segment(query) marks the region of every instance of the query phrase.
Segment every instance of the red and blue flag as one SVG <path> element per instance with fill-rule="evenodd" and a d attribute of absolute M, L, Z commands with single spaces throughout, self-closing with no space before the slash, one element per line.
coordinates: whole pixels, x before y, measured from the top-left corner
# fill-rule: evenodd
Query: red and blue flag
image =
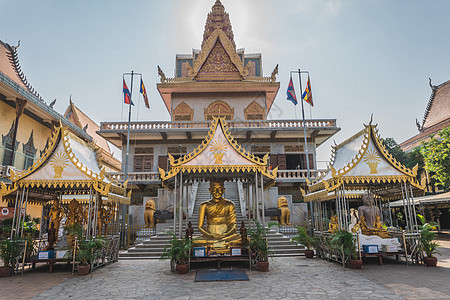
<path fill-rule="evenodd" d="M 147 94 L 142 78 L 141 79 L 140 88 L 140 92 L 143 96 L 146 108 L 149 109 L 150 109 L 150 107 Z"/>
<path fill-rule="evenodd" d="M 124 78 L 123 80 L 123 87 L 124 99 L 124 103 L 126 104 L 130 104 L 134 106 L 134 104 L 131 99 L 131 94 L 126 84 Z"/>
<path fill-rule="evenodd" d="M 291 76 L 290 81 L 287 90 L 287 100 L 289 100 L 295 105 L 297 105 L 298 102 L 296 96 L 293 84 L 292 78 Z"/>

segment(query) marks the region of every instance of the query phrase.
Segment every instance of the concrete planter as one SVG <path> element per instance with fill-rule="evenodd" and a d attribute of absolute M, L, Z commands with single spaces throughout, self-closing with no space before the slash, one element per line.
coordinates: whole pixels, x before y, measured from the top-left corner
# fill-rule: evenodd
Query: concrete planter
<path fill-rule="evenodd" d="M 82 276 L 89 274 L 90 266 L 91 265 L 80 265 L 78 266 L 77 267 L 77 273 Z"/>
<path fill-rule="evenodd" d="M 259 271 L 266 272 L 268 271 L 269 267 L 269 263 L 268 261 L 264 262 L 260 262 L 262 261 L 258 262 L 257 261 L 257 266 Z"/>
<path fill-rule="evenodd" d="M 178 274 L 187 274 L 189 271 L 189 264 L 182 264 L 184 265 L 177 264 L 176 267 Z"/>
<path fill-rule="evenodd" d="M 427 267 L 436 267 L 437 265 L 437 258 L 435 257 L 424 257 L 423 259 Z"/>

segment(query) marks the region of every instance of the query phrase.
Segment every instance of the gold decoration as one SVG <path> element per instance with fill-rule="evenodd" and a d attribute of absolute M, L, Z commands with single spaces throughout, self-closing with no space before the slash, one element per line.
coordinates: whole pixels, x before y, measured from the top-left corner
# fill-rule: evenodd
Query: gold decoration
<path fill-rule="evenodd" d="M 224 117 L 228 120 L 232 120 L 234 117 L 234 108 L 232 108 L 225 102 L 221 100 L 217 100 L 212 103 L 206 108 L 205 107 L 204 112 L 205 120 L 212 120 L 214 116 L 215 117 Z"/>
<path fill-rule="evenodd" d="M 372 150 L 368 150 L 364 156 L 363 161 L 369 166 L 370 170 L 370 174 L 378 174 L 377 167 L 380 160 L 381 162 L 381 159 L 378 154 L 376 150 L 370 149 Z"/>
<path fill-rule="evenodd" d="M 282 196 L 278 198 L 277 205 L 278 209 L 282 210 L 281 211 L 281 215 L 279 218 L 279 224 L 282 225 L 291 225 L 290 222 L 290 212 L 288 207 L 288 203 L 286 197 Z"/>
<path fill-rule="evenodd" d="M 173 113 L 175 122 L 176 121 L 191 121 L 193 120 L 194 110 L 187 104 L 184 101 L 181 103 L 175 108 Z"/>
<path fill-rule="evenodd" d="M 211 142 L 211 147 L 210 152 L 213 153 L 213 154 L 215 158 L 215 164 L 223 164 L 222 160 L 224 156 L 227 151 L 228 148 L 227 143 L 221 140 L 216 140 Z"/>
<path fill-rule="evenodd" d="M 69 165 L 69 159 L 66 154 L 66 153 L 61 151 L 57 153 L 56 153 L 50 161 L 50 165 L 53 167 L 55 174 L 53 178 L 56 179 L 63 178 L 62 175 L 63 170 Z"/>
<path fill-rule="evenodd" d="M 264 120 L 265 116 L 265 112 L 263 108 L 260 104 L 255 101 L 252 101 L 244 110 L 245 119 L 248 120 Z"/>
<path fill-rule="evenodd" d="M 152 199 L 148 199 L 145 206 L 144 218 L 145 224 L 144 228 L 155 228 L 154 213 L 156 209 L 155 201 Z"/>

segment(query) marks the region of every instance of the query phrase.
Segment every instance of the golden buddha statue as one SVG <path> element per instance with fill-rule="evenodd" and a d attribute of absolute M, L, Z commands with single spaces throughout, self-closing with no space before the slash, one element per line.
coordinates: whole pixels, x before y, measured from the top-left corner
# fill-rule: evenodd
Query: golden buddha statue
<path fill-rule="evenodd" d="M 69 204 L 68 207 L 66 226 L 71 226 L 76 223 L 82 224 L 83 220 L 83 216 L 84 212 L 83 213 L 83 208 L 79 202 L 75 199 L 72 199 Z"/>
<path fill-rule="evenodd" d="M 388 238 L 390 237 L 389 234 L 386 229 L 383 228 L 383 224 L 379 215 L 376 215 L 374 225 L 372 230 L 374 235 L 376 235 L 382 238 Z"/>
<path fill-rule="evenodd" d="M 365 216 L 363 215 L 361 216 L 360 217 L 359 222 L 358 224 L 361 230 L 361 233 L 369 236 L 373 234 L 373 229 L 369 228 L 366 221 L 365 220 Z"/>
<path fill-rule="evenodd" d="M 288 207 L 288 203 L 286 197 L 282 196 L 278 198 L 278 207 L 281 211 L 281 215 L 279 218 L 279 224 L 282 225 L 291 225 L 290 222 L 290 212 Z"/>
<path fill-rule="evenodd" d="M 236 211 L 234 203 L 222 197 L 225 191 L 223 181 L 211 181 L 209 190 L 212 196 L 211 200 L 201 203 L 199 209 L 198 229 L 203 235 L 193 240 L 194 245 L 211 246 L 216 249 L 226 249 L 232 246 L 236 246 L 241 245 L 241 238 L 240 234 L 236 233 L 237 226 L 236 221 Z M 205 216 L 206 218 L 206 228 L 204 228 Z"/>
<path fill-rule="evenodd" d="M 154 217 L 154 213 L 156 209 L 155 202 L 153 199 L 150 199 L 146 201 L 144 216 L 145 226 L 143 227 L 148 228 L 154 228 L 155 226 Z"/>
<path fill-rule="evenodd" d="M 339 229 L 338 219 L 337 215 L 333 215 L 332 217 L 331 215 L 329 226 L 328 232 L 333 233 L 337 232 Z"/>
<path fill-rule="evenodd" d="M 58 239 L 58 235 L 61 219 L 63 218 L 64 214 L 64 209 L 61 207 L 58 199 L 53 199 L 53 204 L 48 215 L 48 216 L 45 217 L 45 219 L 49 219 L 51 225 L 51 223 L 53 223 L 55 232 L 56 234 L 55 243 Z"/>

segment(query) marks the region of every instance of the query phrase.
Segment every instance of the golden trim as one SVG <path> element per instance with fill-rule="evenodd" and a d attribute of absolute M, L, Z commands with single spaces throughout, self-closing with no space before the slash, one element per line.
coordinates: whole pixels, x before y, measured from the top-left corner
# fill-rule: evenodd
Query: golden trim
<path fill-rule="evenodd" d="M 210 120 L 216 116 L 223 117 L 226 119 L 232 120 L 234 117 L 234 108 L 232 108 L 229 104 L 222 100 L 217 100 L 209 104 L 207 108 L 204 108 L 204 116 L 206 121 Z M 225 113 L 220 112 L 220 108 L 219 106 L 219 111 L 218 113 L 212 112 L 211 111 L 214 105 L 216 105 L 217 104 L 222 104 L 228 108 L 229 112 Z"/>

